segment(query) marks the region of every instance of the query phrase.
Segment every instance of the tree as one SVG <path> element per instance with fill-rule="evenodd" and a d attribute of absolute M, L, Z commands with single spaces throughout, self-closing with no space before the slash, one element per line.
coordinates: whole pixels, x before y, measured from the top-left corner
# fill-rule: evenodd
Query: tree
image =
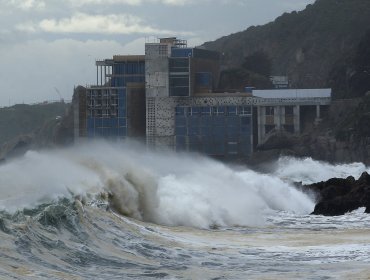
<path fill-rule="evenodd" d="M 360 42 L 357 48 L 357 51 L 353 60 L 354 68 L 356 73 L 351 77 L 350 82 L 351 89 L 361 95 L 365 94 L 368 91 L 370 91 L 370 30 L 368 30 L 366 34 Z"/>
<path fill-rule="evenodd" d="M 245 56 L 244 62 L 242 65 L 243 68 L 247 70 L 266 77 L 269 77 L 271 73 L 271 69 L 272 65 L 271 60 L 267 54 L 263 51 L 258 51 L 254 53 L 246 57 Z"/>

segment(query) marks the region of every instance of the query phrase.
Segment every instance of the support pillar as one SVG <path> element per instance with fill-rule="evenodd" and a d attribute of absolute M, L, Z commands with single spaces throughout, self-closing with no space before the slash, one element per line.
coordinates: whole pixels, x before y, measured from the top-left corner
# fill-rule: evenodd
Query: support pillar
<path fill-rule="evenodd" d="M 321 121 L 321 110 L 320 105 L 316 105 L 316 116 L 315 120 L 314 125 L 318 125 Z"/>
<path fill-rule="evenodd" d="M 96 85 L 100 84 L 99 83 L 99 67 L 100 66 L 96 65 Z"/>
<path fill-rule="evenodd" d="M 279 131 L 281 131 L 281 106 L 275 106 L 274 109 L 274 122 L 276 126 L 276 130 Z"/>
<path fill-rule="evenodd" d="M 102 87 L 103 83 L 103 73 L 102 66 L 100 66 L 100 84 Z"/>
<path fill-rule="evenodd" d="M 294 107 L 294 130 L 295 134 L 299 134 L 300 132 L 300 106 L 298 105 Z"/>
<path fill-rule="evenodd" d="M 319 119 L 321 118 L 320 113 L 320 105 L 316 105 L 316 118 Z"/>
<path fill-rule="evenodd" d="M 262 108 L 259 106 L 257 106 L 257 121 L 258 137 L 258 141 L 257 145 L 261 143 L 262 141 L 262 113 L 261 115 Z"/>

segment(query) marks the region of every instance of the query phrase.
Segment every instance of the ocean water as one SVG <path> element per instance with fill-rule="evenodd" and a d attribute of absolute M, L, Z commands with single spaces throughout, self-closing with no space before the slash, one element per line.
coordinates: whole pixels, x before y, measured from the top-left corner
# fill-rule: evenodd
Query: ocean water
<path fill-rule="evenodd" d="M 311 216 L 315 202 L 315 194 L 303 193 L 293 187 L 295 181 L 310 183 L 336 177 L 359 176 L 370 169 L 360 163 L 336 166 L 308 159 L 283 158 L 272 164 L 271 173 L 262 174 L 241 166 L 231 166 L 194 154 L 174 154 L 166 151 L 150 152 L 134 143 L 118 144 L 96 142 L 67 149 L 38 152 L 28 152 L 25 156 L 0 165 L 0 279 L 370 279 L 370 216 L 360 209 L 339 217 Z"/>

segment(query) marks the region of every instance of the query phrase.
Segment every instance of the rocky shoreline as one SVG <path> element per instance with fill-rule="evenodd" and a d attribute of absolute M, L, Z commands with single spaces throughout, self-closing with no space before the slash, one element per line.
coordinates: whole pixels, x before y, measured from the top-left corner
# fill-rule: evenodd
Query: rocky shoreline
<path fill-rule="evenodd" d="M 315 183 L 310 185 L 303 185 L 302 187 L 303 191 L 316 193 L 317 201 L 314 211 L 310 214 L 316 215 L 333 216 L 343 215 L 347 213 L 363 207 L 366 208 L 365 212 L 370 214 L 370 175 L 365 171 L 357 180 L 351 176 L 345 179 L 339 178 L 334 178 L 327 180 L 329 181 Z"/>

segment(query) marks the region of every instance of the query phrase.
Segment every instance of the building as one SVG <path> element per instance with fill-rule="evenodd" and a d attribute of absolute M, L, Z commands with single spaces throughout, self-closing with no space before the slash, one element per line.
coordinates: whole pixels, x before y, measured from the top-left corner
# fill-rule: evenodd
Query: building
<path fill-rule="evenodd" d="M 189 48 L 186 41 L 172 37 L 145 44 L 145 56 L 115 56 L 111 59 L 96 62 L 97 72 L 97 84 L 84 89 L 76 88 L 75 122 L 76 126 L 75 133 L 76 139 L 97 137 L 114 138 L 135 137 L 145 139 L 147 146 L 156 149 L 172 149 L 176 151 L 194 151 L 221 158 L 250 156 L 255 146 L 265 141 L 271 132 L 278 131 L 299 134 L 302 126 L 302 112 L 317 110 L 316 122 L 320 117 L 320 106 L 327 106 L 330 102 L 331 90 L 291 90 L 287 89 L 263 91 L 250 89 L 246 92 L 216 92 L 220 71 L 220 56 L 217 52 L 196 48 Z"/>
<path fill-rule="evenodd" d="M 254 105 L 256 109 L 256 114 L 255 118 L 257 123 L 257 131 L 258 139 L 255 141 L 260 144 L 264 142 L 271 133 L 276 132 L 284 132 L 299 135 L 306 124 L 318 124 L 321 120 L 321 108 L 327 108 L 331 101 L 331 89 L 282 89 L 280 90 L 254 90 L 253 95 L 255 99 Z"/>
<path fill-rule="evenodd" d="M 75 131 L 75 137 L 86 137 L 91 138 L 95 137 L 116 138 L 134 137 L 145 138 L 145 56 L 114 56 L 113 59 L 107 59 L 100 61 L 96 61 L 96 85 L 88 86 L 84 92 L 79 87 L 79 103 L 85 103 L 85 109 L 80 104 L 80 113 L 75 116 L 75 123 L 78 121 L 80 129 Z"/>
<path fill-rule="evenodd" d="M 188 48 L 185 41 L 174 38 L 165 38 L 158 42 L 146 44 L 145 49 L 146 77 L 146 136 L 148 146 L 159 148 L 170 148 L 175 150 L 196 151 L 219 157 L 242 155 L 248 156 L 251 152 L 252 130 L 252 100 L 251 95 L 246 93 L 230 94 L 220 94 L 212 93 L 218 84 L 220 69 L 220 55 L 216 52 L 195 48 Z"/>

